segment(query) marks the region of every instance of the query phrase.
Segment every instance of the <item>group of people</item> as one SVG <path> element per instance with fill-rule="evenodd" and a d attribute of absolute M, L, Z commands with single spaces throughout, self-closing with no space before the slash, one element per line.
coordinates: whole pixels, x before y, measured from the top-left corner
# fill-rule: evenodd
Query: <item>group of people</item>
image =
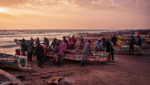
<path fill-rule="evenodd" d="M 134 54 L 134 51 L 135 45 L 140 46 L 138 47 L 142 48 L 142 45 L 143 41 L 141 36 L 139 35 L 135 37 L 133 36 L 131 36 L 129 42 L 129 54 Z"/>
<path fill-rule="evenodd" d="M 107 60 L 112 61 L 114 61 L 114 49 L 112 44 L 110 40 L 110 39 L 103 38 L 99 40 L 96 42 L 96 48 L 95 46 L 96 51 L 108 52 L 110 55 L 109 59 Z"/>
<path fill-rule="evenodd" d="M 81 66 L 84 66 L 87 61 L 88 55 L 92 53 L 91 50 L 91 40 L 88 40 L 86 41 L 81 37 L 78 43 L 80 45 L 76 46 L 77 39 L 73 36 L 69 38 L 63 37 L 63 40 L 62 41 L 55 38 L 53 40 L 51 44 L 49 46 L 49 40 L 48 38 L 44 38 L 43 44 L 42 42 L 41 44 L 39 38 L 35 39 L 35 41 L 32 37 L 30 41 L 28 44 L 27 44 L 25 39 L 22 39 L 21 44 L 21 51 L 23 56 L 24 54 L 24 57 L 27 53 L 28 61 L 32 62 L 30 61 L 32 61 L 32 56 L 36 56 L 37 64 L 40 67 L 42 67 L 44 63 L 44 62 L 47 58 L 47 55 L 48 51 L 51 51 L 52 55 L 54 55 L 55 56 L 53 62 L 53 64 L 60 66 L 62 63 L 64 59 L 66 50 L 73 50 L 77 48 L 78 46 L 78 49 L 82 52 L 84 56 L 82 57 Z M 109 52 L 111 57 L 112 57 L 112 62 L 114 59 L 114 50 L 112 45 L 110 41 L 111 40 L 105 40 L 107 39 L 103 38 L 99 40 L 98 41 L 96 44 L 96 50 L 99 51 L 104 51 Z M 17 54 L 17 51 L 16 52 Z"/>
<path fill-rule="evenodd" d="M 121 43 L 128 45 L 129 45 L 129 54 L 132 54 L 134 51 L 135 45 L 140 46 L 138 47 L 142 48 L 143 39 L 142 38 L 140 35 L 134 36 L 133 35 L 131 36 L 130 37 L 128 41 L 125 42 L 127 43 L 122 43 L 126 41 L 122 41 L 122 36 L 120 35 L 117 37 L 115 34 L 111 39 L 112 45 L 115 46 L 120 46 L 123 44 Z M 104 46 L 102 44 L 105 42 L 103 40 L 99 40 L 98 43 L 99 44 L 96 44 L 99 49 L 99 50 L 103 50 L 104 48 Z M 111 45 L 111 47 L 112 47 L 112 46 Z"/>
<path fill-rule="evenodd" d="M 40 42 L 39 38 L 38 38 L 34 40 L 31 36 L 31 38 L 30 42 L 26 42 L 28 41 L 23 38 L 21 41 L 21 50 L 17 49 L 16 50 L 16 55 L 21 55 L 26 56 L 27 54 L 28 61 L 32 61 L 32 56 L 36 56 L 38 66 L 41 67 L 42 67 L 45 60 L 46 60 L 47 56 L 46 56 L 48 51 L 51 50 L 53 50 L 53 54 L 57 54 L 58 57 L 55 58 L 55 62 L 53 62 L 57 65 L 60 65 L 62 63 L 65 53 L 66 49 L 74 50 L 75 48 L 76 38 L 75 40 L 74 36 L 73 36 L 67 40 L 66 37 L 65 38 L 64 36 L 62 41 L 55 38 L 53 40 L 50 46 L 49 44 L 49 40 L 48 38 L 44 38 L 43 43 L 40 43 Z"/>

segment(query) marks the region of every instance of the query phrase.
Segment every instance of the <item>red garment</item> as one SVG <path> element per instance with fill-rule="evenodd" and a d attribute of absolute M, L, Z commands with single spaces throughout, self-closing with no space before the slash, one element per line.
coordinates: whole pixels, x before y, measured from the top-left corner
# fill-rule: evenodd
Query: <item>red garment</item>
<path fill-rule="evenodd" d="M 15 55 L 20 55 L 20 49 L 16 49 L 16 51 Z"/>
<path fill-rule="evenodd" d="M 43 55 L 44 53 L 44 57 L 47 53 L 47 45 L 44 45 L 43 47 L 44 51 Z"/>
<path fill-rule="evenodd" d="M 34 40 L 31 36 L 31 40 L 33 41 Z"/>
<path fill-rule="evenodd" d="M 82 42 L 81 44 L 82 48 L 84 48 L 85 42 Z"/>
<path fill-rule="evenodd" d="M 75 38 L 71 38 L 71 41 L 74 45 L 76 41 L 76 39 Z"/>
<path fill-rule="evenodd" d="M 69 47 L 68 48 L 69 50 L 73 50 L 74 48 L 74 44 L 71 42 L 69 42 Z"/>

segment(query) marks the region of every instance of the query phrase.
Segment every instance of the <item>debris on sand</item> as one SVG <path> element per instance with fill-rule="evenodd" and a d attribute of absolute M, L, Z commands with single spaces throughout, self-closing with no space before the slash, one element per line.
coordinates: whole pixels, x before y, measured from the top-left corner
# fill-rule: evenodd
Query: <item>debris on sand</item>
<path fill-rule="evenodd" d="M 55 77 L 51 77 L 47 82 L 48 85 L 58 85 L 63 78 L 62 76 L 57 76 Z"/>

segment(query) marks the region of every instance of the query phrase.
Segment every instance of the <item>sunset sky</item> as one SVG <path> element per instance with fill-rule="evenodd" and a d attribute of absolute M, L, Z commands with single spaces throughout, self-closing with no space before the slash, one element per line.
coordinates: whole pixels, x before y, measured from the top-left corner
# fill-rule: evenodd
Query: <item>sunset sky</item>
<path fill-rule="evenodd" d="M 150 0 L 0 0 L 0 29 L 112 29 L 136 29 L 145 28 L 150 29 Z"/>

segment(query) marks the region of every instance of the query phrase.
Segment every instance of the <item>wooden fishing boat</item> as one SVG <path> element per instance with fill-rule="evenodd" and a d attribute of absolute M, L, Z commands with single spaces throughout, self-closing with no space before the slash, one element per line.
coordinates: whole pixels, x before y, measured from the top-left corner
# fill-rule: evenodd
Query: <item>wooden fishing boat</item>
<path fill-rule="evenodd" d="M 108 61 L 109 53 L 103 52 L 99 52 L 97 53 L 96 53 L 88 55 L 87 61 L 90 62 L 107 62 Z M 74 61 L 82 61 L 82 56 L 83 58 L 84 54 L 78 51 L 74 50 L 67 50 L 64 58 L 65 60 Z M 47 55 L 47 56 L 52 57 L 53 57 L 55 56 L 51 54 L 53 53 L 49 52 Z"/>
<path fill-rule="evenodd" d="M 129 45 L 122 45 L 120 46 L 116 46 L 114 47 L 116 55 L 117 54 L 129 54 Z M 135 47 L 134 45 L 134 54 L 142 54 L 142 50 L 141 47 L 140 47 L 136 45 Z"/>
<path fill-rule="evenodd" d="M 11 67 L 16 68 L 23 67 L 27 65 L 27 58 L 24 56 L 17 56 L 6 54 L 0 53 L 0 67 Z"/>

